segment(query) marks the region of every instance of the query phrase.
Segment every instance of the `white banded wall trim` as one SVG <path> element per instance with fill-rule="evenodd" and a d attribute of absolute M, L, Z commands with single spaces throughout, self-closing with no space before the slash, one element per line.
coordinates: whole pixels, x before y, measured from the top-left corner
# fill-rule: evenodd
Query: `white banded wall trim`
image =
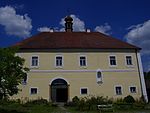
<path fill-rule="evenodd" d="M 61 73 L 59 72 L 64 73 L 68 73 L 75 72 L 73 73 L 78 72 L 76 73 L 81 72 L 97 72 L 97 70 L 33 70 L 33 69 L 29 71 L 32 73 Z M 103 69 L 105 70 L 101 70 L 101 72 L 135 72 L 138 70 L 132 69 Z"/>

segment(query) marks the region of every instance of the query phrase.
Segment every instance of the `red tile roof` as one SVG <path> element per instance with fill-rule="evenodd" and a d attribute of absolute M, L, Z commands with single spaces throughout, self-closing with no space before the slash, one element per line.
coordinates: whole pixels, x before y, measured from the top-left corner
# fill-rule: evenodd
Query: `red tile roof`
<path fill-rule="evenodd" d="M 21 50 L 22 49 L 141 49 L 135 46 L 122 41 L 103 34 L 98 32 L 62 32 L 43 32 L 36 35 L 26 39 L 21 42 L 18 43 L 13 46 L 19 46 Z"/>

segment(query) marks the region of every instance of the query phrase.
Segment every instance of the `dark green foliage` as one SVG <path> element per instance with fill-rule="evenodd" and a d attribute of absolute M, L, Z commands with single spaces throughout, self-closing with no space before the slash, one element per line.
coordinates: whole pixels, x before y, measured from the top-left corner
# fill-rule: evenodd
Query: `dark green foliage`
<path fill-rule="evenodd" d="M 133 104 L 135 101 L 135 99 L 130 95 L 129 95 L 122 100 L 126 103 L 128 103 Z"/>
<path fill-rule="evenodd" d="M 148 72 L 144 72 L 144 77 L 146 80 L 150 80 L 150 71 Z"/>
<path fill-rule="evenodd" d="M 21 58 L 20 57 L 15 55 L 16 53 L 16 49 L 12 48 L 0 48 L 0 100 L 5 99 L 9 98 L 8 97 L 18 93 L 19 90 L 17 86 L 21 83 L 23 79 L 26 74 L 27 71 L 29 71 L 29 69 L 24 67 L 23 65 L 24 65 L 25 60 Z"/>
<path fill-rule="evenodd" d="M 80 99 L 76 96 L 72 99 L 72 102 L 75 104 L 73 105 L 77 105 L 78 104 Z"/>
<path fill-rule="evenodd" d="M 97 105 L 100 104 L 112 104 L 112 99 L 108 99 L 108 97 L 105 98 L 101 96 L 102 97 L 97 96 L 99 97 L 91 96 L 80 98 L 79 99 L 76 95 L 72 100 L 72 101 L 77 108 L 77 109 L 81 111 L 88 110 L 96 110 L 97 109 Z"/>
<path fill-rule="evenodd" d="M 48 103 L 49 102 L 45 99 L 40 98 L 40 99 L 35 100 L 31 100 L 25 103 L 25 105 L 37 105 L 35 104 L 40 105 L 47 105 Z"/>

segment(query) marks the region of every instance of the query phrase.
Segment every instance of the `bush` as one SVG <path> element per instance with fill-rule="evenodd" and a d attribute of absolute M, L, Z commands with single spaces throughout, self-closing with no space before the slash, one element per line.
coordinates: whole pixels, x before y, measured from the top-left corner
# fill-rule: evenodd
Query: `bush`
<path fill-rule="evenodd" d="M 135 99 L 131 96 L 129 95 L 123 99 L 123 102 L 132 104 L 135 103 Z"/>
<path fill-rule="evenodd" d="M 73 103 L 72 104 L 76 106 L 78 104 L 80 99 L 76 96 L 74 97 L 73 97 L 72 101 Z"/>
<path fill-rule="evenodd" d="M 48 103 L 49 102 L 45 99 L 40 98 L 42 99 L 32 100 L 31 100 L 25 103 L 25 105 L 36 105 L 34 104 L 39 105 L 47 105 Z"/>
<path fill-rule="evenodd" d="M 99 97 L 100 96 L 97 97 L 93 96 L 89 96 L 81 98 L 79 98 L 76 96 L 72 99 L 72 103 L 69 105 L 73 106 L 73 105 L 77 107 L 77 109 L 82 111 L 86 110 L 90 111 L 88 110 L 97 110 L 97 105 L 100 104 L 112 104 L 112 99 L 108 99 L 108 97 L 104 98 L 103 96 Z"/>

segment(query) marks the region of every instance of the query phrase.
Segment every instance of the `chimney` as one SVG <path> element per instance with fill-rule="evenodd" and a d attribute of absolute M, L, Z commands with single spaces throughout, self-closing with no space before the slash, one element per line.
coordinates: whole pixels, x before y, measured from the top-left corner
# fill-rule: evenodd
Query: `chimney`
<path fill-rule="evenodd" d="M 65 26 L 65 31 L 68 32 L 72 32 L 73 30 L 73 21 L 72 23 L 73 19 L 69 16 L 68 15 L 65 19 L 65 23 L 66 21 Z"/>
<path fill-rule="evenodd" d="M 54 29 L 52 28 L 50 28 L 50 32 L 54 32 Z"/>
<path fill-rule="evenodd" d="M 86 29 L 86 32 L 89 33 L 91 32 L 90 29 Z"/>

